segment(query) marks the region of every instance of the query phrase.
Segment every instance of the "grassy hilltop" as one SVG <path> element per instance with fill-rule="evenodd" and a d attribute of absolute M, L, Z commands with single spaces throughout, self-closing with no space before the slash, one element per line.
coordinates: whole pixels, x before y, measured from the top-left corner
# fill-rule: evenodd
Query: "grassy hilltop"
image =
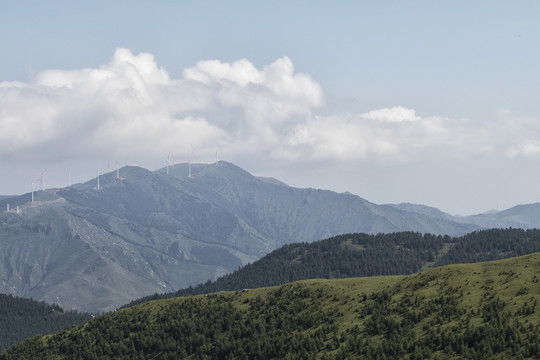
<path fill-rule="evenodd" d="M 428 358 L 538 358 L 540 354 L 540 320 L 538 302 L 540 295 L 540 252 L 531 255 L 491 262 L 445 266 L 406 276 L 399 276 L 301 281 L 281 286 L 153 301 L 122 310 L 50 336 L 34 337 L 16 345 L 0 355 L 0 359 L 146 359 L 150 358 L 171 359 L 181 358 L 196 359 L 329 359 L 362 358 L 370 359 L 399 358 L 421 359 Z"/>

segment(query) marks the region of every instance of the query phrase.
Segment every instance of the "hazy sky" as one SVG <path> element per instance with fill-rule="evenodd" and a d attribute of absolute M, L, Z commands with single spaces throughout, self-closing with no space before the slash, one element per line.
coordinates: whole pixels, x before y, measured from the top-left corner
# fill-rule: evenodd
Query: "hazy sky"
<path fill-rule="evenodd" d="M 193 145 L 195 162 L 215 162 L 217 149 L 222 149 L 223 158 L 256 175 L 273 176 L 293 186 L 349 191 L 376 203 L 417 202 L 464 215 L 540 201 L 540 1 L 489 1 L 164 1 L 3 1 L 0 7 L 0 194 L 26 193 L 44 171 L 47 186 L 66 187 L 70 172 L 72 182 L 86 181 L 100 172 L 112 171 L 116 165 L 139 165 L 153 170 L 164 166 L 169 152 L 172 162 L 188 162 Z"/>

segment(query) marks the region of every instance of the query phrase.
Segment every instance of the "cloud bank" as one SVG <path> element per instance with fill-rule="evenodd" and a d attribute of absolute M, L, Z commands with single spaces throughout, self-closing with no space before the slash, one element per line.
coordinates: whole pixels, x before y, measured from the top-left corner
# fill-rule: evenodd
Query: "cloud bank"
<path fill-rule="evenodd" d="M 535 125 L 536 119 L 520 119 L 504 111 L 489 124 L 435 116 L 421 116 L 413 109 L 397 106 L 356 114 L 320 115 L 326 103 L 321 86 L 307 74 L 295 72 L 291 59 L 283 57 L 260 69 L 244 58 L 228 64 L 217 60 L 201 61 L 191 68 L 184 69 L 178 79 L 174 79 L 168 71 L 158 65 L 153 55 L 146 53 L 135 55 L 128 49 L 117 49 L 109 63 L 99 67 L 77 70 L 48 70 L 38 74 L 31 82 L 0 82 L 0 155 L 9 157 L 15 154 L 36 159 L 61 159 L 79 157 L 106 156 L 110 159 L 135 156 L 164 158 L 166 153 L 189 154 L 192 146 L 208 157 L 218 148 L 225 148 L 228 155 L 248 154 L 254 158 L 294 161 L 319 160 L 367 160 L 404 163 L 446 156 L 462 157 L 481 156 L 540 157 L 540 132 Z"/>

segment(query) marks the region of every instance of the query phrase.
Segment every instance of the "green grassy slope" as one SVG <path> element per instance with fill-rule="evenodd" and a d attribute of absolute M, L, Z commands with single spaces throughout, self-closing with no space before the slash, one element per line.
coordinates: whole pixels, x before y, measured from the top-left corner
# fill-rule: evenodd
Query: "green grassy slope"
<path fill-rule="evenodd" d="M 371 359 L 396 358 L 413 359 L 436 358 L 504 359 L 509 358 L 538 358 L 540 354 L 540 320 L 538 302 L 540 295 L 540 253 L 492 262 L 448 266 L 432 269 L 408 276 L 399 276 L 302 281 L 276 287 L 153 301 L 122 310 L 50 336 L 32 338 L 11 348 L 1 355 L 0 359 L 146 359 L 150 358 L 169 359 L 346 359 L 362 358 Z"/>
<path fill-rule="evenodd" d="M 196 287 L 185 288 L 173 293 L 157 294 L 131 302 L 128 306 L 139 304 L 145 301 L 181 296 L 195 295 L 212 292 L 237 290 L 278 285 L 298 280 L 314 278 L 339 278 L 390 275 L 405 275 L 436 266 L 459 263 L 465 263 L 494 260 L 518 256 L 540 251 L 540 230 L 536 229 L 525 230 L 519 229 L 493 229 L 473 232 L 461 237 L 455 237 L 405 232 L 372 235 L 359 233 L 342 235 L 311 243 L 296 243 L 283 246 L 260 259 L 214 281 L 209 281 Z"/>

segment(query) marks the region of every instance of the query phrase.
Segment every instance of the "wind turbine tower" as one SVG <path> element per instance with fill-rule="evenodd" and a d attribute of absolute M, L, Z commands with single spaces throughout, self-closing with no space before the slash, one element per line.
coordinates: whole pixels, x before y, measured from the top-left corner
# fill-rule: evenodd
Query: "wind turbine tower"
<path fill-rule="evenodd" d="M 41 190 L 44 191 L 45 191 L 45 174 L 43 171 L 41 174 Z"/>
<path fill-rule="evenodd" d="M 216 150 L 216 163 L 217 165 L 221 165 L 220 163 L 222 160 L 222 148 L 220 148 Z M 219 158 L 218 156 L 219 153 Z"/>
<path fill-rule="evenodd" d="M 170 158 L 170 154 L 169 152 L 166 162 L 166 173 L 169 174 L 169 166 L 173 168 L 174 170 L 174 165 L 171 163 Z"/>
<path fill-rule="evenodd" d="M 100 173 L 98 170 L 97 175 L 97 185 L 96 190 L 100 190 Z"/>
<path fill-rule="evenodd" d="M 34 200 L 34 184 L 32 181 L 31 186 L 31 201 L 33 204 Z"/>
<path fill-rule="evenodd" d="M 192 145 L 191 146 L 191 157 L 189 162 L 188 175 L 189 178 L 192 178 L 191 167 L 193 161 L 193 157 L 194 149 Z"/>

